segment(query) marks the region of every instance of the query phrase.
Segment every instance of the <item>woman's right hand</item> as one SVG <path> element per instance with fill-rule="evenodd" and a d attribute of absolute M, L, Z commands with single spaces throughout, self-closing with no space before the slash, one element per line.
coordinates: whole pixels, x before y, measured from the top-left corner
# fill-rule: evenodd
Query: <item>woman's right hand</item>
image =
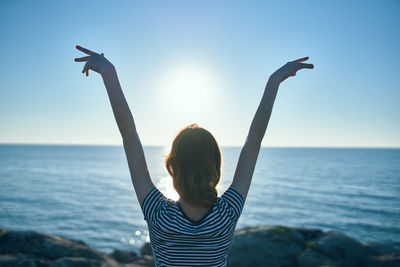
<path fill-rule="evenodd" d="M 272 74 L 270 77 L 273 81 L 280 83 L 284 81 L 286 79 L 291 76 L 295 76 L 297 71 L 304 68 L 311 69 L 315 68 L 313 64 L 301 63 L 305 61 L 310 57 L 305 57 L 287 63 Z"/>
<path fill-rule="evenodd" d="M 86 62 L 86 63 L 82 71 L 82 73 L 86 73 L 86 76 L 89 76 L 89 69 L 93 70 L 101 74 L 105 74 L 107 72 L 111 71 L 115 71 L 113 64 L 104 57 L 104 53 L 99 54 L 91 51 L 85 48 L 81 47 L 77 45 L 76 48 L 81 51 L 85 53 L 90 56 L 80 57 L 82 58 L 75 58 L 75 62 Z"/>

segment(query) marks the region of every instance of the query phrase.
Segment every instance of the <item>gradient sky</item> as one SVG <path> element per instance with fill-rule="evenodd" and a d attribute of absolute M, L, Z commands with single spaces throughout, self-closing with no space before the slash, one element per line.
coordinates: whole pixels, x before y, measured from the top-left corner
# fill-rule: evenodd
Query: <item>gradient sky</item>
<path fill-rule="evenodd" d="M 87 79 L 81 72 L 83 64 L 74 62 L 73 58 L 84 55 L 74 48 L 77 44 L 102 53 L 116 66 L 122 86 L 134 116 L 143 145 L 169 145 L 179 129 L 191 123 L 196 123 L 211 131 L 221 145 L 239 146 L 243 144 L 269 75 L 288 61 L 308 55 L 316 69 L 301 71 L 281 85 L 267 132 L 263 142 L 263 146 L 384 147 L 400 147 L 400 90 L 399 81 L 400 1 L 275 1 L 97 1 L 3 1 L 0 6 L 0 143 L 118 144 L 122 143 L 100 75 L 93 73 Z"/>

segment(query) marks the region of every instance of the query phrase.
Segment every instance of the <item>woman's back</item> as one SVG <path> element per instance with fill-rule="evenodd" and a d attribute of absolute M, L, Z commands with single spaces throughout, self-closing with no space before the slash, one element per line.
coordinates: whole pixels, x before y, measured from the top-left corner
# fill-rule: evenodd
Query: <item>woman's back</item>
<path fill-rule="evenodd" d="M 187 216 L 178 203 L 165 197 L 156 187 L 146 197 L 141 207 L 149 228 L 150 238 L 153 249 L 156 266 L 225 266 L 229 248 L 232 243 L 236 224 L 239 218 L 244 204 L 244 200 L 237 191 L 232 188 L 228 188 L 222 196 L 218 197 L 216 201 L 205 216 L 200 221 L 193 221 Z"/>

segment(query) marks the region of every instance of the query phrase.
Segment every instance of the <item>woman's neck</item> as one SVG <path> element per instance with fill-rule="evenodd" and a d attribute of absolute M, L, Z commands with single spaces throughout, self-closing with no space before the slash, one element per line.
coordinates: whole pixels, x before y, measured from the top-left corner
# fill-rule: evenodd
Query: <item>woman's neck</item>
<path fill-rule="evenodd" d="M 192 204 L 180 198 L 177 202 L 178 202 L 185 213 L 188 217 L 194 221 L 197 221 L 203 218 L 205 214 L 209 211 L 209 208 L 198 206 Z"/>

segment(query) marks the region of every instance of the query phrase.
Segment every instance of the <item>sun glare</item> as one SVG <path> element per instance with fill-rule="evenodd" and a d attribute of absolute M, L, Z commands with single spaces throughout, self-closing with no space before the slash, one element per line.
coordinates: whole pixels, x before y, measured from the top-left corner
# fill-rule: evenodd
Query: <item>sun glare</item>
<path fill-rule="evenodd" d="M 168 69 L 160 80 L 159 91 L 160 89 L 160 99 L 164 107 L 175 114 L 180 114 L 180 116 L 192 118 L 201 117 L 207 114 L 209 110 L 213 108 L 218 102 L 218 93 L 220 90 L 218 81 L 213 77 L 212 73 L 203 67 L 197 66 L 181 66 Z"/>
<path fill-rule="evenodd" d="M 161 192 L 163 192 L 166 197 L 175 201 L 176 201 L 179 199 L 179 195 L 175 190 L 173 186 L 172 179 L 172 177 L 168 176 L 163 176 L 158 183 L 157 186 Z"/>

